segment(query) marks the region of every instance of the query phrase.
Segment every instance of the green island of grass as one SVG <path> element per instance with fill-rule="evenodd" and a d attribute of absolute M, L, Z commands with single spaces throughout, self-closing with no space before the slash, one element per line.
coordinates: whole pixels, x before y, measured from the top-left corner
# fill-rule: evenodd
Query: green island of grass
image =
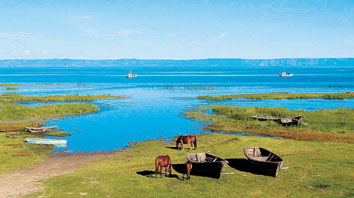
<path fill-rule="evenodd" d="M 16 87 L 6 87 L 6 90 L 16 90 L 18 88 Z"/>
<path fill-rule="evenodd" d="M 14 93 L 8 93 L 0 95 L 0 102 L 6 103 L 7 102 L 32 102 L 53 101 L 66 101 L 71 102 L 76 101 L 81 102 L 88 101 L 92 101 L 102 99 L 120 99 L 127 98 L 129 97 L 121 96 L 114 96 L 103 94 L 105 95 L 81 95 L 75 94 L 61 95 L 57 95 L 37 96 L 28 96 L 20 94 Z"/>
<path fill-rule="evenodd" d="M 354 98 L 354 94 L 353 92 L 350 92 L 346 93 L 280 93 L 258 94 L 238 94 L 232 95 L 210 96 L 198 96 L 197 99 L 202 100 L 213 100 L 217 101 L 228 100 L 244 98 L 247 99 L 260 99 L 260 100 L 264 99 L 268 100 L 277 99 L 307 99 L 316 98 L 331 99 L 335 99 L 340 100 L 350 98 Z"/>
<path fill-rule="evenodd" d="M 252 134 L 256 134 L 282 137 L 286 138 L 306 140 L 318 139 L 329 140 L 336 140 L 350 142 L 354 142 L 354 109 L 341 108 L 337 109 L 312 111 L 298 110 L 289 110 L 285 108 L 277 107 L 237 107 L 226 105 L 207 105 L 195 108 L 189 112 L 185 112 L 184 116 L 195 120 L 212 122 L 204 127 L 205 131 L 233 133 L 247 132 Z M 270 121 L 260 121 L 250 117 L 253 116 L 291 117 L 292 117 L 292 116 L 302 116 L 301 121 L 306 124 L 299 126 L 284 126 L 278 122 Z M 213 114 L 209 114 L 207 110 L 212 110 Z"/>
<path fill-rule="evenodd" d="M 0 86 L 17 86 L 20 84 L 8 83 L 0 83 Z"/>
<path fill-rule="evenodd" d="M 238 136 L 223 134 L 211 134 L 209 135 L 197 135 L 198 141 L 198 149 L 194 151 L 187 149 L 180 151 L 171 148 L 176 144 L 157 140 L 141 142 L 132 148 L 115 152 L 108 159 L 97 162 L 86 164 L 72 173 L 51 178 L 43 182 L 45 187 L 43 192 L 38 192 L 28 197 L 80 197 L 84 195 L 88 197 L 183 197 L 353 197 L 353 173 L 352 169 L 354 158 L 352 144 L 337 142 L 298 141 L 298 140 L 245 136 Z M 182 180 L 183 174 L 173 169 L 171 177 L 155 178 L 154 169 L 154 160 L 159 155 L 170 155 L 173 167 L 180 166 L 186 161 L 186 154 L 195 152 L 208 152 L 226 159 L 230 162 L 224 172 L 233 174 L 224 175 L 219 179 L 191 175 L 190 181 Z M 290 167 L 286 170 L 281 170 L 277 178 L 249 172 L 246 165 L 247 163 L 242 147 L 259 146 L 267 148 L 281 156 L 285 161 L 283 167 Z"/>
<path fill-rule="evenodd" d="M 51 105 L 33 106 L 29 106 L 17 104 L 0 104 L 0 131 L 23 131 L 25 127 L 37 127 L 42 125 L 46 122 L 46 118 L 51 117 L 61 117 L 67 115 L 78 115 L 88 113 L 97 112 L 98 108 L 92 104 L 61 104 Z"/>

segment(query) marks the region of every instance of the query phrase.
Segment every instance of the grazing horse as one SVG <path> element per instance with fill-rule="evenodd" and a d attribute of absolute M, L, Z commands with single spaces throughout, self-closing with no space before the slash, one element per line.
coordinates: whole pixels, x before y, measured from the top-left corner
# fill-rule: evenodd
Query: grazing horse
<path fill-rule="evenodd" d="M 165 167 L 165 176 L 166 174 L 166 169 L 168 166 L 168 172 L 167 176 L 169 176 L 172 172 L 171 165 L 171 161 L 169 156 L 168 155 L 164 156 L 161 155 L 159 156 L 155 159 L 155 178 L 157 177 L 158 169 L 160 165 L 160 175 L 162 179 L 162 168 Z"/>
<path fill-rule="evenodd" d="M 186 172 L 187 178 L 185 179 L 189 180 L 190 178 L 190 173 L 192 169 L 192 163 L 188 162 L 185 163 L 186 167 Z M 184 180 L 184 175 L 183 178 Z"/>
<path fill-rule="evenodd" d="M 184 135 L 177 137 L 176 146 L 177 150 L 180 150 L 180 144 L 183 150 L 184 148 L 183 143 L 189 144 L 190 142 L 191 146 L 191 150 L 192 149 L 194 144 L 194 150 L 198 149 L 197 148 L 197 140 L 196 136 L 192 135 L 187 135 L 183 136 Z"/>

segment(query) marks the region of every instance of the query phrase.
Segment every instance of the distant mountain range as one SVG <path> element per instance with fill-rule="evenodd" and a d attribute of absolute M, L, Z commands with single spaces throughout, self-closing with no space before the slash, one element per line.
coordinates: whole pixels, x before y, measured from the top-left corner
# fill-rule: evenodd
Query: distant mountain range
<path fill-rule="evenodd" d="M 77 59 L 12 59 L 0 60 L 0 67 L 129 67 L 133 68 L 146 67 L 230 67 L 251 66 L 255 67 L 272 66 L 296 66 L 300 67 L 313 66 L 354 66 L 354 58 L 293 58 L 271 59 L 233 59 L 199 59 L 183 60 L 161 59 L 123 59 L 99 60 Z"/>

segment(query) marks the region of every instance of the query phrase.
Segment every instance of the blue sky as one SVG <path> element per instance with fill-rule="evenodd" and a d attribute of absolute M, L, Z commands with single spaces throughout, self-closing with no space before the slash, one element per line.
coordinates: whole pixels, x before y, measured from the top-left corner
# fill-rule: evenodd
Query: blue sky
<path fill-rule="evenodd" d="M 270 1 L 266 0 L 214 1 L 206 1 L 188 0 L 184 1 L 152 0 L 120 1 L 60 0 L 21 0 L 0 0 L 0 59 L 27 58 L 72 58 L 95 59 L 133 58 L 150 59 L 187 59 L 210 58 L 271 58 L 326 57 L 354 57 L 354 1 L 350 0 L 294 0 Z"/>

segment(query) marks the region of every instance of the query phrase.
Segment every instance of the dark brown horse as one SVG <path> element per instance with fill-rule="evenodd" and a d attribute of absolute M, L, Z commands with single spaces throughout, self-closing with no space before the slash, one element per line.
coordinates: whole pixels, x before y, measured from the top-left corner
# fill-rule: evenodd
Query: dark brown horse
<path fill-rule="evenodd" d="M 192 149 L 194 144 L 194 150 L 198 149 L 197 148 L 197 140 L 196 136 L 192 135 L 188 135 L 182 136 L 184 135 L 177 137 L 176 146 L 176 147 L 179 151 L 180 149 L 180 144 L 183 150 L 184 148 L 183 143 L 189 144 L 190 142 L 191 146 L 191 150 Z"/>
<path fill-rule="evenodd" d="M 158 169 L 160 165 L 160 175 L 162 179 L 162 168 L 165 167 L 165 176 L 166 174 L 166 169 L 168 166 L 168 172 L 167 176 L 169 176 L 172 172 L 171 165 L 171 161 L 169 156 L 168 155 L 164 156 L 161 155 L 159 156 L 155 159 L 155 178 L 157 177 Z"/>
<path fill-rule="evenodd" d="M 190 173 L 192 169 L 192 163 L 188 162 L 185 163 L 186 168 L 186 172 L 187 178 L 185 179 L 189 180 L 190 178 Z M 184 175 L 183 178 L 184 180 Z"/>

